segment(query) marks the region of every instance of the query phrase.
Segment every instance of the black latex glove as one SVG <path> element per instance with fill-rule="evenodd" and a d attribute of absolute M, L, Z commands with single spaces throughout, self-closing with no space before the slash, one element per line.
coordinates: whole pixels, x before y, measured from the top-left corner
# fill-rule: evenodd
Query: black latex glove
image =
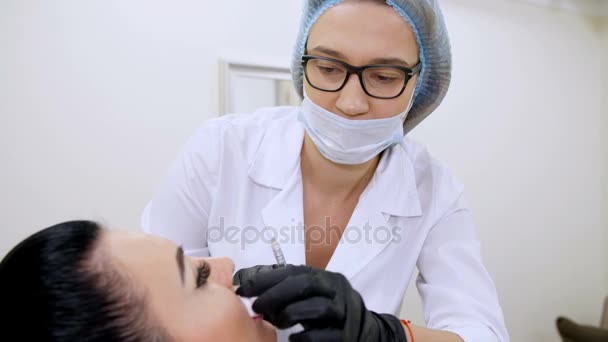
<path fill-rule="evenodd" d="M 284 267 L 258 266 L 238 271 L 234 276 L 241 282 L 236 294 L 246 297 L 259 296 L 252 306 L 254 311 L 263 315 L 264 319 L 279 328 L 284 329 L 299 323 L 304 327 L 304 331 L 290 336 L 290 342 L 311 341 L 320 342 L 325 341 L 372 342 L 407 342 L 403 327 L 398 318 L 387 314 L 380 314 L 367 310 L 360 294 L 352 288 L 348 280 L 342 274 L 301 266 L 288 265 Z"/>
<path fill-rule="evenodd" d="M 233 277 L 233 285 L 237 286 L 241 284 L 245 280 L 250 279 L 256 274 L 260 272 L 264 272 L 276 269 L 280 267 L 279 265 L 276 264 L 272 265 L 259 265 L 247 268 L 240 269 Z"/>

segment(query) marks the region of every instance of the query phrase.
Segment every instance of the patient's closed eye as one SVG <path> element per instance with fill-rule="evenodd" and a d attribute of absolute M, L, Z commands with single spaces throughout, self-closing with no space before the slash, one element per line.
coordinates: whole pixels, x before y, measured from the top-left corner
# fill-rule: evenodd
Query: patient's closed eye
<path fill-rule="evenodd" d="M 204 262 L 199 266 L 197 268 L 196 287 L 199 288 L 203 286 L 207 281 L 209 277 L 211 270 L 208 263 Z"/>

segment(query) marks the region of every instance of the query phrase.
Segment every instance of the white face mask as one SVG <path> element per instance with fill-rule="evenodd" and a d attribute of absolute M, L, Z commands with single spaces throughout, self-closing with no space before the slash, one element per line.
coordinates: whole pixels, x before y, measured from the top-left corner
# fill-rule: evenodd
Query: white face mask
<path fill-rule="evenodd" d="M 389 147 L 400 142 L 403 138 L 403 119 L 407 114 L 412 105 L 413 91 L 408 108 L 400 114 L 390 118 L 381 119 L 359 120 L 346 119 L 324 109 L 311 101 L 305 93 L 298 119 L 305 127 L 306 131 L 317 148 L 324 157 L 336 163 L 353 165 L 367 162 Z"/>

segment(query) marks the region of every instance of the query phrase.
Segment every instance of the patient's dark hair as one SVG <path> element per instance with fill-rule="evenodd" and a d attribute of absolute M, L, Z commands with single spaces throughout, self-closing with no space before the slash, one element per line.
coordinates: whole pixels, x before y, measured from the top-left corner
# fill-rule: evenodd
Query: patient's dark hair
<path fill-rule="evenodd" d="M 154 320 L 146 303 L 144 290 L 134 285 L 125 272 L 116 267 L 98 247 L 102 229 L 97 223 L 89 221 L 70 221 L 47 228 L 31 236 L 14 247 L 0 264 L 0 333 L 10 340 L 31 341 L 82 341 L 86 342 L 101 341 L 169 341 L 170 339 L 162 327 Z"/>

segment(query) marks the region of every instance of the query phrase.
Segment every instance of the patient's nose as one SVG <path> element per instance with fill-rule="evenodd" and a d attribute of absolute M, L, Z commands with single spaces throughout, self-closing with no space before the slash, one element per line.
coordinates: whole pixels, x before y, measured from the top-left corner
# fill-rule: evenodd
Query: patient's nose
<path fill-rule="evenodd" d="M 232 289 L 232 279 L 235 267 L 234 262 L 230 258 L 224 257 L 214 257 L 212 258 L 207 258 L 204 260 L 208 263 L 211 271 L 208 280 L 209 281 L 217 283 L 227 288 Z"/>

